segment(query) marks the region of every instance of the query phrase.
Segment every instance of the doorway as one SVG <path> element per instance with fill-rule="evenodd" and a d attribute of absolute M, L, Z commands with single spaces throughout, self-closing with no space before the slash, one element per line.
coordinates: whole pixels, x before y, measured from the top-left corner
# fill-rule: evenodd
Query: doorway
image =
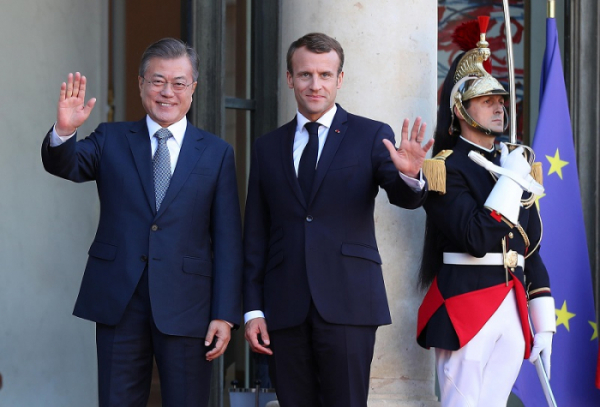
<path fill-rule="evenodd" d="M 156 0 L 109 0 L 109 64 L 108 87 L 109 121 L 138 121 L 146 115 L 141 104 L 137 79 L 139 63 L 142 53 L 148 45 L 164 37 L 180 38 L 195 48 L 200 56 L 200 75 L 196 92 L 188 117 L 192 124 L 221 137 L 234 147 L 241 209 L 243 215 L 252 140 L 276 127 L 279 55 L 278 44 L 278 0 L 210 0 L 184 0 L 168 2 Z M 265 377 L 264 363 L 255 361 L 244 341 L 243 326 L 232 333 L 232 339 L 224 356 L 218 359 L 214 366 L 210 407 L 230 407 L 228 390 L 234 380 L 241 387 L 252 387 L 258 376 Z M 155 365 L 148 407 L 157 407 L 161 405 L 159 376 Z M 242 325 L 242 309 L 239 321 Z"/>

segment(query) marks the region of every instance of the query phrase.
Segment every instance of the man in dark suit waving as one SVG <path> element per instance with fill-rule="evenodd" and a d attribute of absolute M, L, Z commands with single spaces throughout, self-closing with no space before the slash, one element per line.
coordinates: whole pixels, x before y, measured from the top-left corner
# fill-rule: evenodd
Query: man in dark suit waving
<path fill-rule="evenodd" d="M 291 122 L 257 140 L 253 150 L 245 218 L 244 242 L 245 258 L 244 283 L 244 302 L 246 338 L 255 352 L 271 355 L 270 371 L 281 407 L 336 406 L 350 407 L 367 405 L 369 376 L 377 326 L 391 323 L 375 234 L 373 213 L 376 196 L 380 187 L 385 189 L 391 203 L 406 208 L 418 208 L 426 197 L 425 183 L 421 175 L 421 166 L 433 140 L 421 147 L 426 125 L 416 120 L 409 136 L 409 121 L 404 120 L 400 149 L 395 149 L 393 130 L 386 124 L 350 114 L 335 103 L 337 90 L 342 86 L 344 54 L 339 42 L 325 34 L 311 33 L 292 43 L 287 54 L 287 83 L 296 96 L 298 112 Z"/>
<path fill-rule="evenodd" d="M 217 137 L 195 127 L 186 118 L 198 79 L 198 54 L 179 40 L 167 38 L 148 46 L 142 58 L 138 78 L 141 97 L 147 116 L 137 122 L 103 123 L 88 137 L 76 142 L 75 132 L 88 118 L 96 99 L 85 102 L 86 78 L 78 73 L 69 75 L 66 83 L 61 86 L 56 123 L 45 138 L 42 147 L 43 164 L 48 172 L 75 182 L 96 181 L 101 206 L 98 229 L 92 247 L 73 314 L 96 322 L 100 406 L 145 406 L 149 395 L 153 356 L 159 369 L 163 406 L 207 406 L 209 397 L 211 362 L 224 352 L 230 339 L 230 330 L 239 319 L 242 265 L 241 224 L 232 147 Z"/>

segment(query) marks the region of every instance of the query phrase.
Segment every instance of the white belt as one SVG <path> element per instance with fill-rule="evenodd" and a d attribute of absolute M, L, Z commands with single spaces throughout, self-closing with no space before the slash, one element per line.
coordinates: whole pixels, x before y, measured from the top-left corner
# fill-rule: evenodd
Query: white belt
<path fill-rule="evenodd" d="M 500 253 L 489 253 L 482 257 L 475 257 L 466 253 L 457 253 L 443 252 L 443 264 L 464 265 L 473 265 L 496 266 L 505 266 L 504 254 Z M 514 267 L 518 266 L 524 269 L 525 260 L 523 255 L 518 254 L 516 257 L 516 262 L 514 261 L 516 252 L 510 250 L 507 254 L 507 258 L 506 263 L 508 267 Z M 512 260 L 510 260 L 511 256 L 512 253 Z"/>

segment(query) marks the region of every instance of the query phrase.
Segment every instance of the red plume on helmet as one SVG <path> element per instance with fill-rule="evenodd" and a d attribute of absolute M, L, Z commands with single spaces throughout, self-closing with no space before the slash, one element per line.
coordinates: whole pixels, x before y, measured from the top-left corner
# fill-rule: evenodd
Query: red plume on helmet
<path fill-rule="evenodd" d="M 473 20 L 458 25 L 452 35 L 453 42 L 463 51 L 467 51 L 477 47 L 478 42 L 481 40 L 481 35 L 485 36 L 488 27 L 489 17 L 485 16 L 480 16 L 477 21 Z M 492 65 L 491 58 L 489 58 L 483 62 L 483 66 L 487 72 L 491 74 L 492 70 Z"/>

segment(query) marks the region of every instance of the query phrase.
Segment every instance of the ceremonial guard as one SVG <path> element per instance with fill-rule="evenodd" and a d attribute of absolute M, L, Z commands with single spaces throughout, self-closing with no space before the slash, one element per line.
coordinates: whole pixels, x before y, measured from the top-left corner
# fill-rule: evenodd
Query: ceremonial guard
<path fill-rule="evenodd" d="M 491 55 L 485 37 L 487 19 L 481 18 L 474 34 L 480 34 L 477 47 L 459 55 L 451 67 L 442 89 L 432 158 L 423 167 L 431 192 L 424 206 L 427 214 L 426 233 L 420 276 L 421 287 L 428 289 L 418 314 L 417 343 L 426 348 L 435 348 L 442 406 L 505 406 L 524 357 L 533 362 L 541 356 L 549 374 L 552 337 L 555 330 L 555 312 L 548 274 L 538 251 L 542 234 L 542 223 L 535 204 L 536 194 L 544 191 L 532 170 L 533 152 L 529 148 L 502 145 L 497 151 L 494 139 L 506 130 L 508 119 L 505 103 L 509 94 L 498 81 L 485 70 L 484 65 Z M 532 335 L 528 319 L 528 306 L 536 334 Z M 529 159 L 523 153 L 528 150 Z"/>

